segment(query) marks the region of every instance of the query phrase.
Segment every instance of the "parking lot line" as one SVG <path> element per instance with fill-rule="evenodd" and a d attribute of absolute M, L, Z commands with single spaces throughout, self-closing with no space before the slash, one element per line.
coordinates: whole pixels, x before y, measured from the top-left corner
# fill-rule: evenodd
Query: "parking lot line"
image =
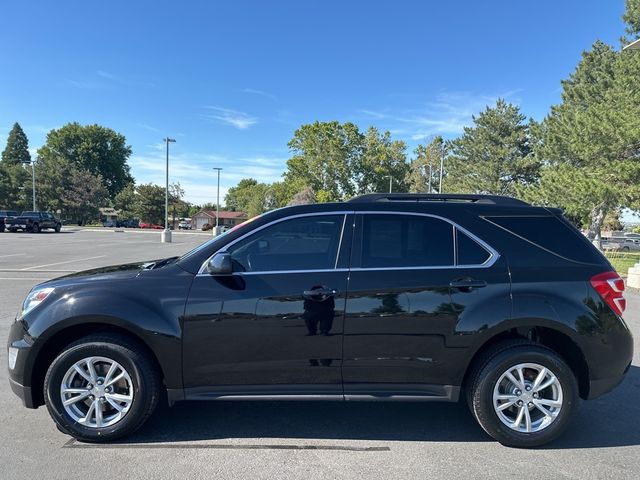
<path fill-rule="evenodd" d="M 27 254 L 25 253 L 15 253 L 17 254 L 0 255 L 0 258 L 12 257 L 17 256 L 23 256 Z"/>
<path fill-rule="evenodd" d="M 102 256 L 97 256 L 71 260 L 53 263 L 29 267 L 21 269 L 21 271 L 25 271 L 34 270 L 41 268 L 58 265 L 78 262 L 96 259 L 103 258 L 107 256 L 105 255 L 100 255 Z"/>

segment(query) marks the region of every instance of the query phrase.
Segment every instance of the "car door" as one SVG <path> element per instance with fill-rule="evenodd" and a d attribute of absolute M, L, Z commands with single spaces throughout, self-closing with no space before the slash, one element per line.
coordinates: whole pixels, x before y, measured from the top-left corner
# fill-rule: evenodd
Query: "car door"
<path fill-rule="evenodd" d="M 223 247 L 231 256 L 234 272 L 230 275 L 212 275 L 201 272 L 195 279 L 187 302 L 184 329 L 184 384 L 191 396 L 258 395 L 342 395 L 341 363 L 344 308 L 348 273 L 348 259 L 353 222 L 345 212 L 300 215 L 272 222 Z"/>
<path fill-rule="evenodd" d="M 505 264 L 493 269 L 499 255 L 487 245 L 445 219 L 430 215 L 414 214 L 364 212 L 356 217 L 356 229 L 352 250 L 352 262 L 345 318 L 343 361 L 344 392 L 346 397 L 371 396 L 375 397 L 406 396 L 456 398 L 455 380 L 464 368 L 465 348 L 458 348 L 460 323 L 467 310 L 495 297 L 494 306 L 499 315 L 509 315 L 509 281 Z M 458 259 L 456 243 L 465 244 L 465 258 Z"/>

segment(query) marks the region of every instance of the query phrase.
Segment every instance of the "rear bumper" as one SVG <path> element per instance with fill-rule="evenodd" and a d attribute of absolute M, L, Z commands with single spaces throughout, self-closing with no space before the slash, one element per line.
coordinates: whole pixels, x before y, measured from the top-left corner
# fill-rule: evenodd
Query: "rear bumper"
<path fill-rule="evenodd" d="M 34 409 L 39 406 L 34 404 L 31 387 L 27 387 L 10 378 L 9 379 L 10 386 L 12 390 L 22 401 L 24 406 L 28 408 Z"/>
<path fill-rule="evenodd" d="M 629 364 L 622 374 L 616 376 L 603 379 L 594 380 L 590 380 L 590 384 L 589 393 L 587 399 L 590 400 L 596 398 L 605 394 L 609 392 L 619 385 L 624 379 L 626 374 L 629 369 L 631 364 Z"/>

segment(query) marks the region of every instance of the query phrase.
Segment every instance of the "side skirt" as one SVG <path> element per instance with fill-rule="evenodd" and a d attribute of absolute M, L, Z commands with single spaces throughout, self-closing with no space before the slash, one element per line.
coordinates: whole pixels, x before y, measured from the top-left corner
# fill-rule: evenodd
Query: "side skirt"
<path fill-rule="evenodd" d="M 410 401 L 427 402 L 431 401 L 458 402 L 461 387 L 450 385 L 417 385 L 412 387 L 405 385 L 361 385 L 356 388 L 349 386 L 347 392 L 340 392 L 333 389 L 324 389 L 319 386 L 293 385 L 284 386 L 262 385 L 254 386 L 227 386 L 193 387 L 182 389 L 167 389 L 169 405 L 173 405 L 177 401 L 185 400 L 210 401 L 214 400 L 231 401 L 239 400 L 258 401 Z"/>

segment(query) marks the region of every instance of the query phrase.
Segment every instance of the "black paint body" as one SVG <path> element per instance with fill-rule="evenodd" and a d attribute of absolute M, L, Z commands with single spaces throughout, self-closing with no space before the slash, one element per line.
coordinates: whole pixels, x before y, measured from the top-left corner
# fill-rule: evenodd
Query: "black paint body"
<path fill-rule="evenodd" d="M 472 359 L 482 348 L 503 337 L 523 337 L 554 344 L 560 355 L 566 356 L 579 378 L 581 397 L 592 398 L 609 391 L 621 381 L 632 359 L 633 342 L 628 328 L 589 285 L 589 278 L 612 267 L 585 239 L 584 246 L 592 260 L 580 263 L 558 256 L 508 232 L 483 218 L 493 216 L 556 215 L 547 209 L 525 206 L 435 202 L 349 202 L 291 207 L 270 212 L 207 243 L 183 257 L 151 269 L 135 264 L 83 272 L 44 283 L 56 289 L 44 303 L 20 318 L 11 326 L 9 345 L 19 349 L 16 367 L 9 372 L 12 387 L 30 408 L 42 404 L 42 374 L 51 358 L 50 345 L 62 346 L 79 328 L 119 330 L 137 338 L 156 358 L 171 400 L 233 398 L 299 398 L 456 400 Z M 465 267 L 361 269 L 362 214 L 373 212 L 440 216 L 483 240 L 498 254 L 489 267 Z M 209 258 L 235 240 L 279 219 L 326 212 L 344 216 L 344 226 L 335 268 L 327 270 L 210 275 L 203 268 Z M 334 296 L 308 296 L 303 292 L 318 288 L 335 290 Z M 475 282 L 476 287 L 451 286 L 459 280 Z"/>

